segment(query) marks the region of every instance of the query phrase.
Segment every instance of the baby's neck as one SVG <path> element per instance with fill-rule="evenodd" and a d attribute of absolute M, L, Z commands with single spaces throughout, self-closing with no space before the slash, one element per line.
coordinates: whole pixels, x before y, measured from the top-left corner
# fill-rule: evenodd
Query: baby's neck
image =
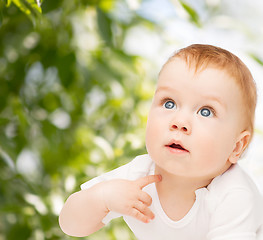
<path fill-rule="evenodd" d="M 206 187 L 211 181 L 200 180 L 196 179 L 183 177 L 174 175 L 166 172 L 156 166 L 155 174 L 162 174 L 162 181 L 157 183 L 156 182 L 156 187 L 157 191 L 162 207 L 165 212 L 172 220 L 177 221 L 183 218 L 188 212 L 192 207 L 195 201 L 196 196 L 195 191 L 200 188 Z"/>
<path fill-rule="evenodd" d="M 212 179 L 193 178 L 175 175 L 168 172 L 157 166 L 155 166 L 155 174 L 159 174 L 162 175 L 162 181 L 157 184 L 159 186 L 166 192 L 175 193 L 179 193 L 183 194 L 186 193 L 186 196 L 189 192 L 194 193 L 197 189 L 201 188 L 206 187 L 211 183 Z"/>

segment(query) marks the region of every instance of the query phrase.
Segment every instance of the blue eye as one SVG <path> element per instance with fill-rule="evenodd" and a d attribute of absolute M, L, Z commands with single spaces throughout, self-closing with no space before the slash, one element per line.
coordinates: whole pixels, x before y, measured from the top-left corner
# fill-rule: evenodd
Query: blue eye
<path fill-rule="evenodd" d="M 212 117 L 215 115 L 213 113 L 210 109 L 206 108 L 202 108 L 198 113 L 202 114 L 201 115 L 201 116 L 206 117 Z"/>
<path fill-rule="evenodd" d="M 166 101 L 163 106 L 168 109 L 172 109 L 177 106 L 175 104 L 173 101 L 169 100 L 170 101 Z"/>

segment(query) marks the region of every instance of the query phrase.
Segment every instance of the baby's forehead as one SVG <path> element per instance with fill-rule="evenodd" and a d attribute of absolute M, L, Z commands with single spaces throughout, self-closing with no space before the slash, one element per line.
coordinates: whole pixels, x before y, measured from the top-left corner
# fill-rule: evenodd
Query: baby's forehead
<path fill-rule="evenodd" d="M 189 63 L 187 62 L 183 59 L 177 57 L 167 61 L 162 67 L 158 77 L 158 83 L 162 75 L 171 76 L 172 74 L 176 75 L 182 73 L 186 73 L 191 74 L 194 78 L 199 75 L 204 73 L 205 72 L 209 72 L 209 73 L 212 77 L 213 75 L 218 76 L 218 73 L 219 74 L 230 80 L 238 84 L 238 81 L 232 71 L 227 68 L 223 68 L 223 67 L 219 65 L 219 66 L 213 63 L 208 63 L 201 65 L 194 62 L 193 63 Z"/>
<path fill-rule="evenodd" d="M 157 83 L 156 92 L 163 91 L 169 91 L 169 87 L 183 91 L 188 91 L 183 82 L 186 81 L 188 86 L 193 86 L 189 88 L 201 89 L 201 91 L 207 91 L 220 92 L 219 89 L 224 91 L 228 91 L 229 86 L 232 92 L 238 92 L 237 94 L 242 97 L 242 88 L 237 84 L 237 80 L 232 76 L 226 70 L 219 67 L 214 66 L 213 64 L 200 67 L 201 68 L 197 69 L 193 65 L 189 66 L 186 62 L 179 59 L 178 59 L 167 62 L 160 73 Z"/>
<path fill-rule="evenodd" d="M 180 71 L 189 72 L 192 74 L 194 80 L 198 75 L 209 72 L 211 76 L 211 78 L 217 77 L 219 75 L 223 76 L 223 78 L 225 78 L 229 81 L 235 83 L 238 90 L 242 92 L 243 85 L 241 80 L 239 79 L 235 73 L 235 70 L 234 70 L 230 68 L 225 68 L 221 66 L 219 66 L 213 63 L 208 63 L 203 65 L 189 64 L 183 60 L 180 60 L 184 63 L 185 67 L 186 68 L 180 68 Z M 161 76 L 163 72 L 166 72 L 166 75 L 170 73 L 165 71 L 169 64 L 172 68 L 179 64 L 179 62 L 177 61 L 171 60 L 173 61 L 168 61 L 163 67 L 160 72 L 158 77 L 157 84 L 158 85 Z"/>
<path fill-rule="evenodd" d="M 186 61 L 186 60 L 180 57 L 175 57 L 171 59 L 170 59 L 163 65 L 159 74 L 159 75 L 165 70 L 168 65 L 174 65 L 175 68 L 178 65 L 183 66 L 181 65 L 185 65 L 187 67 L 182 69 L 184 69 L 187 71 L 194 72 L 192 73 L 197 74 L 208 69 L 214 69 L 219 71 L 220 72 L 227 74 L 232 77 L 233 72 L 233 68 L 226 67 L 216 63 L 216 62 L 211 61 L 209 62 L 203 62 L 201 63 L 194 60 L 190 61 Z"/>

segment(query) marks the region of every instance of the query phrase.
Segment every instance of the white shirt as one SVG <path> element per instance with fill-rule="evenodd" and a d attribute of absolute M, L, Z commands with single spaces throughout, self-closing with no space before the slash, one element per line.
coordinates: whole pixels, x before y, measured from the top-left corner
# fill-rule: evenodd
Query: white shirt
<path fill-rule="evenodd" d="M 234 165 L 223 174 L 217 177 L 209 184 L 207 188 L 202 188 L 195 191 L 196 195 L 196 199 L 194 204 L 187 214 L 180 221 L 174 221 L 169 218 L 163 210 L 158 195 L 155 184 L 151 184 L 142 189 L 152 197 L 152 204 L 149 208 L 155 213 L 155 219 L 147 223 L 143 223 L 132 217 L 123 215 L 124 220 L 139 240 L 158 240 L 162 239 L 167 240 L 206 240 L 263 240 L 263 199 L 254 183 L 238 164 Z M 153 175 L 155 170 L 155 165 L 148 154 L 137 156 L 134 160 L 127 164 L 93 179 L 81 185 L 81 189 L 87 189 L 100 182 L 112 179 L 123 179 L 134 180 L 149 175 Z M 120 213 L 111 212 L 101 221 L 106 225 L 111 219 L 122 216 Z"/>

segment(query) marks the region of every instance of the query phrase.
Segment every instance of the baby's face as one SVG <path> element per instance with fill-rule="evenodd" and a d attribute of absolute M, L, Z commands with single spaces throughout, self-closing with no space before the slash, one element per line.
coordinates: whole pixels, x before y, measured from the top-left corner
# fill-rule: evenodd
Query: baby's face
<path fill-rule="evenodd" d="M 193 69 L 189 69 L 185 62 L 178 58 L 176 58 L 166 65 L 160 74 L 155 95 L 153 101 L 148 118 L 146 134 L 146 146 L 149 154 L 157 166 L 170 173 L 184 176 L 211 179 L 225 171 L 236 159 L 232 156 L 238 139 L 242 130 L 241 122 L 242 104 L 242 97 L 239 89 L 235 82 L 224 71 L 213 68 L 207 68 L 199 73 L 195 74 Z"/>

